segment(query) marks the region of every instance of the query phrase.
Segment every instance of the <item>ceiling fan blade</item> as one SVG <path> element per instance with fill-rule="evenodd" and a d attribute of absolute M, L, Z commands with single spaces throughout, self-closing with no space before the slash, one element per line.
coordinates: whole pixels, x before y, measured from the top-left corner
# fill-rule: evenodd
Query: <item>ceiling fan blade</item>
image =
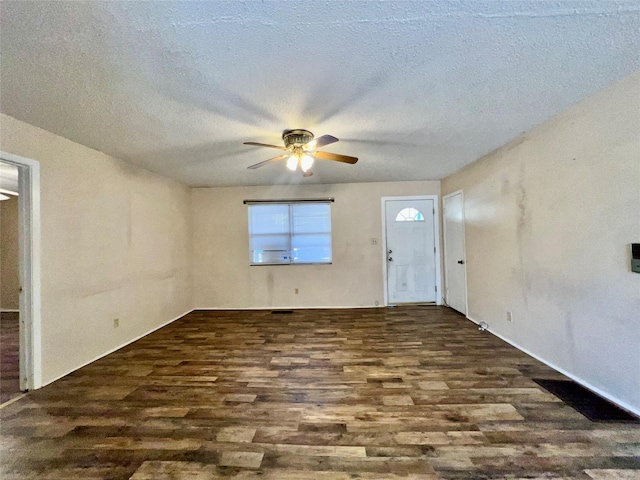
<path fill-rule="evenodd" d="M 286 147 L 273 145 L 255 142 L 244 142 L 242 143 L 246 145 L 259 146 L 273 148 L 279 149 L 282 150 L 288 150 Z"/>
<path fill-rule="evenodd" d="M 281 155 L 264 161 L 247 167 L 249 169 L 256 169 L 270 163 L 288 158 L 292 155 L 289 154 L 284 154 L 286 155 Z"/>
<path fill-rule="evenodd" d="M 344 163 L 355 164 L 358 160 L 358 158 L 349 156 L 343 155 L 327 152 L 319 151 L 315 151 L 312 155 L 320 159 L 327 160 L 336 161 Z"/>
<path fill-rule="evenodd" d="M 339 139 L 330 135 L 324 135 L 320 137 L 309 143 L 313 149 L 320 148 L 327 145 L 338 142 L 340 140 Z"/>

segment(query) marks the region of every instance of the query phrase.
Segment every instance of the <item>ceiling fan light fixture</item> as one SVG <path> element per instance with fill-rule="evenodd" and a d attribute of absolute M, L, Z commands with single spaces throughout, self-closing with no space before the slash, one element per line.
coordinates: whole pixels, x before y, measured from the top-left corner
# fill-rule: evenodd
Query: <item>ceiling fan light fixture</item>
<path fill-rule="evenodd" d="M 300 159 L 300 164 L 302 171 L 306 173 L 313 165 L 314 161 L 313 157 L 309 155 L 302 155 Z"/>
<path fill-rule="evenodd" d="M 331 135 L 323 135 L 315 139 L 313 133 L 307 130 L 301 129 L 293 129 L 291 130 L 285 130 L 282 135 L 284 147 L 280 146 L 256 142 L 242 142 L 247 145 L 274 148 L 280 150 L 284 150 L 286 153 L 280 155 L 247 167 L 249 169 L 254 170 L 265 165 L 275 162 L 285 160 L 287 168 L 292 171 L 296 171 L 299 165 L 305 177 L 312 175 L 311 169 L 315 159 L 334 161 L 349 164 L 356 164 L 359 158 L 319 150 L 315 150 L 339 141 L 339 139 Z"/>
<path fill-rule="evenodd" d="M 283 140 L 286 148 L 297 147 L 301 147 L 306 145 L 314 139 L 314 135 L 310 131 L 303 129 L 293 129 L 289 130 L 285 130 L 282 135 Z"/>
<path fill-rule="evenodd" d="M 286 165 L 289 170 L 294 171 L 297 169 L 297 166 L 299 162 L 298 156 L 294 154 L 289 157 Z"/>

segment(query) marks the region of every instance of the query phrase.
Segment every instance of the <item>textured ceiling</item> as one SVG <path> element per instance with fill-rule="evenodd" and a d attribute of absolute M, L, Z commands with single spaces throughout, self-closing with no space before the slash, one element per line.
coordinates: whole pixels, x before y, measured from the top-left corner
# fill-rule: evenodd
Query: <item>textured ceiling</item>
<path fill-rule="evenodd" d="M 120 2 L 1 2 L 0 46 L 2 57 L 0 111 L 62 136 L 194 186 L 247 185 L 441 179 L 560 111 L 640 68 L 640 2 L 634 1 L 389 1 L 342 1 Z M 245 167 L 278 154 L 276 150 L 241 145 L 244 140 L 281 144 L 280 133 L 287 128 L 308 128 L 317 135 L 332 134 L 341 140 L 325 150 L 360 157 L 356 166 L 318 161 L 314 176 L 304 179 L 287 171 L 283 162 L 252 171 Z"/>

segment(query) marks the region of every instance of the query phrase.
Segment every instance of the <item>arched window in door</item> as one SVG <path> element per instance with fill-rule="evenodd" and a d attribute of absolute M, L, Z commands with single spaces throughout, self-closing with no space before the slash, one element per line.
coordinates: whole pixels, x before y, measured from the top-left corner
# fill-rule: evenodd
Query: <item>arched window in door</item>
<path fill-rule="evenodd" d="M 424 215 L 418 210 L 412 207 L 408 207 L 410 208 L 405 208 L 400 211 L 397 215 L 395 221 L 398 222 L 407 222 L 420 221 L 424 221 Z"/>

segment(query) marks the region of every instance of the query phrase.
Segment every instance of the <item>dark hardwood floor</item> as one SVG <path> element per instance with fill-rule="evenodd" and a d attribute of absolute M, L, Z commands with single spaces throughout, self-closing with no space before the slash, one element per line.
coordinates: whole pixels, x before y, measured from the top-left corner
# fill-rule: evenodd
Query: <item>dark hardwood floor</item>
<path fill-rule="evenodd" d="M 537 361 L 515 349 L 450 310 L 437 307 L 406 307 L 385 309 L 309 310 L 277 315 L 264 311 L 196 312 L 72 374 L 1 409 L 1 479 L 121 479 L 146 480 L 234 478 L 240 480 L 506 479 L 625 480 L 640 478 L 640 425 L 591 422 L 534 383 L 532 377 L 564 378 Z"/>
<path fill-rule="evenodd" d="M 19 312 L 0 312 L 0 404 L 1 404 L 21 394 L 19 386 Z"/>

